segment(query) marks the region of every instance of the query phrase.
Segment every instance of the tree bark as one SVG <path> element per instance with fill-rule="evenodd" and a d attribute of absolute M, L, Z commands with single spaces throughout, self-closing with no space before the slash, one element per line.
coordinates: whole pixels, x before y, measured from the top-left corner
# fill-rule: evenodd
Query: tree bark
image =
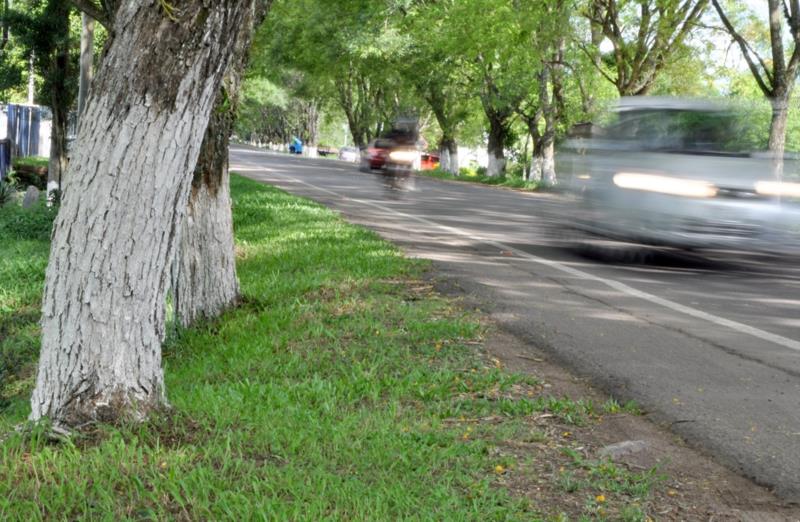
<path fill-rule="evenodd" d="M 139 419 L 166 401 L 161 358 L 168 279 L 178 233 L 186 208 L 194 169 L 213 104 L 235 44 L 229 36 L 238 32 L 254 0 L 187 0 L 167 14 L 158 2 L 125 2 L 116 10 L 113 39 L 95 82 L 79 126 L 76 148 L 65 180 L 62 204 L 55 223 L 42 308 L 42 343 L 37 381 L 31 400 L 31 420 L 49 417 L 55 424 L 73 426 L 92 420 Z"/>
<path fill-rule="evenodd" d="M 242 76 L 247 60 L 247 53 L 256 26 L 262 22 L 268 10 L 269 3 L 256 2 L 237 35 L 234 54 L 223 84 L 215 102 L 194 172 L 186 216 L 181 227 L 180 240 L 172 274 L 172 293 L 176 319 L 185 328 L 201 319 L 213 319 L 238 302 L 240 289 L 236 273 L 228 162 L 228 149 L 238 103 Z"/>
<path fill-rule="evenodd" d="M 778 96 L 769 100 L 772 110 L 769 133 L 768 147 L 772 154 L 778 157 L 782 157 L 784 153 L 789 106 L 788 97 Z"/>
<path fill-rule="evenodd" d="M 489 117 L 490 126 L 488 144 L 488 164 L 487 175 L 491 177 L 501 176 L 505 174 L 506 161 L 504 149 L 508 136 L 508 130 L 506 122 L 502 119 Z"/>
<path fill-rule="evenodd" d="M 236 274 L 228 164 L 228 150 L 229 138 L 234 119 L 231 109 L 218 110 L 225 102 L 225 96 L 221 93 L 211 117 L 194 174 L 186 216 L 182 223 L 177 254 L 172 276 L 173 302 L 176 318 L 182 326 L 187 327 L 199 320 L 214 318 L 236 303 L 239 297 L 239 284 Z"/>

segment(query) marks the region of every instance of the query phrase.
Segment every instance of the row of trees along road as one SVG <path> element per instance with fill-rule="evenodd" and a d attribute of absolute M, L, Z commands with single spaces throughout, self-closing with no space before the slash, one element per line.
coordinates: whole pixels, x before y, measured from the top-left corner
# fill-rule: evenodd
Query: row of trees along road
<path fill-rule="evenodd" d="M 216 315 L 237 300 L 226 151 L 240 93 L 252 104 L 262 85 L 301 101 L 303 116 L 291 124 L 314 136 L 319 112 L 341 115 L 356 145 L 363 146 L 386 129 L 398 115 L 416 115 L 436 130 L 444 168 L 458 172 L 458 140 L 470 137 L 488 143 L 489 174 L 498 175 L 506 168 L 506 153 L 523 141 L 533 157 L 528 166 L 531 178 L 553 180 L 553 145 L 571 124 L 591 120 L 604 100 L 620 95 L 677 92 L 694 95 L 715 88 L 715 75 L 725 73 L 729 91 L 753 95 L 754 85 L 774 104 L 768 146 L 781 151 L 786 131 L 785 110 L 797 72 L 800 11 L 796 1 L 769 0 L 766 25 L 734 2 L 699 0 L 382 0 L 274 0 L 252 0 L 121 2 L 113 0 L 18 0 L 49 12 L 81 10 L 109 34 L 85 106 L 65 179 L 63 198 L 54 229 L 42 311 L 42 346 L 31 419 L 51 418 L 57 425 L 72 426 L 95 419 L 140 418 L 166 401 L 161 363 L 167 295 L 171 290 L 177 318 L 184 325 Z M 700 44 L 694 36 L 704 26 L 720 43 L 734 41 L 744 54 L 753 77 L 734 69 L 714 68 L 695 52 Z M 29 56 L 41 56 L 40 72 L 74 50 L 59 24 L 47 49 L 33 49 L 44 41 L 28 40 Z M 23 42 L 22 24 L 5 1 L 1 52 L 9 55 L 15 29 Z M 289 120 L 286 102 L 277 117 L 267 119 L 270 133 Z M 53 96 L 61 88 L 49 82 Z M 242 117 L 237 125 L 256 123 Z M 760 57 L 769 48 L 771 61 Z"/>
<path fill-rule="evenodd" d="M 483 143 L 488 149 L 490 176 L 503 173 L 509 151 L 526 166 L 526 175 L 533 180 L 554 181 L 553 145 L 573 124 L 593 121 L 606 102 L 618 96 L 654 94 L 703 95 L 754 94 L 748 90 L 736 92 L 746 67 L 722 67 L 730 42 L 735 42 L 755 75 L 749 80 L 775 108 L 768 143 L 770 150 L 782 151 L 789 100 L 798 65 L 794 53 L 798 21 L 795 2 L 768 1 L 762 12 L 752 12 L 742 2 L 698 0 L 462 0 L 456 1 L 388 0 L 383 2 L 306 0 L 301 2 L 278 1 L 258 37 L 256 59 L 248 74 L 251 82 L 268 80 L 297 99 L 313 100 L 323 116 L 343 118 L 355 144 L 363 147 L 399 116 L 414 116 L 429 124 L 426 134 L 436 140 L 443 169 L 458 174 L 457 145 L 461 139 L 471 144 Z M 769 60 L 760 57 L 769 48 Z"/>

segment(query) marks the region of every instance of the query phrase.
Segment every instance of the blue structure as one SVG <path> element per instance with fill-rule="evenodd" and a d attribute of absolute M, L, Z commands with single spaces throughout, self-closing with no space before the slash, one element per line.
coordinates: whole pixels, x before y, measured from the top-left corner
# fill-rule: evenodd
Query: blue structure
<path fill-rule="evenodd" d="M 295 137 L 289 147 L 289 149 L 290 153 L 297 154 L 301 154 L 303 150 L 303 146 L 302 141 L 298 138 Z"/>
<path fill-rule="evenodd" d="M 40 107 L 8 104 L 7 109 L 7 138 L 11 141 L 12 155 L 22 157 L 36 155 L 39 149 L 39 133 L 42 113 Z"/>
<path fill-rule="evenodd" d="M 7 173 L 10 169 L 10 164 L 11 160 L 10 155 L 10 140 L 4 139 L 0 141 L 0 182 L 4 179 Z"/>
<path fill-rule="evenodd" d="M 5 108 L 7 115 L 7 138 L 0 141 L 0 179 L 4 178 L 10 168 L 12 157 L 23 157 L 37 155 L 39 150 L 40 134 L 40 126 L 42 118 L 42 112 L 41 107 L 9 104 Z"/>

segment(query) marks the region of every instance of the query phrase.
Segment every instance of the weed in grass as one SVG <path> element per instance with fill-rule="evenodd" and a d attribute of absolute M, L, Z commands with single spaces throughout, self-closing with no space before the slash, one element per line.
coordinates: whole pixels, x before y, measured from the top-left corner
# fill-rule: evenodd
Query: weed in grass
<path fill-rule="evenodd" d="M 642 472 L 633 472 L 607 459 L 587 459 L 579 452 L 570 448 L 564 448 L 563 452 L 572 459 L 573 466 L 582 469 L 586 474 L 588 482 L 592 488 L 602 492 L 608 492 L 626 495 L 635 499 L 644 500 L 656 484 L 666 480 L 666 476 L 659 472 L 657 466 Z"/>
<path fill-rule="evenodd" d="M 601 409 L 604 413 L 611 414 L 615 414 L 626 413 L 632 415 L 641 415 L 642 411 L 636 402 L 632 400 L 627 402 L 622 406 L 617 400 L 612 397 L 607 400 L 601 407 Z"/>

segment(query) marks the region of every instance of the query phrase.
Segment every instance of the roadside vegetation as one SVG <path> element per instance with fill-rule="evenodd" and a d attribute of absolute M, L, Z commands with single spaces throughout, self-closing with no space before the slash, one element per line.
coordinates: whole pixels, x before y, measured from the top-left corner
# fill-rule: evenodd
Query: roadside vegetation
<path fill-rule="evenodd" d="M 526 190 L 531 191 L 539 190 L 545 186 L 541 181 L 527 180 L 523 169 L 517 165 L 513 166 L 517 168 L 509 168 L 505 174 L 498 176 L 488 176 L 484 168 L 461 167 L 458 176 L 438 168 L 430 170 L 417 171 L 418 175 L 446 180 L 468 182 Z"/>
<path fill-rule="evenodd" d="M 26 211 L 13 206 L 0 209 L 0 239 L 4 247 L 0 265 L 0 348 L 5 366 L 0 394 L 0 429 L 5 440 L 0 448 L 0 520 L 95 518 L 148 519 L 394 520 L 402 518 L 464 520 L 565 520 L 583 518 L 646 521 L 664 480 L 658 469 L 632 471 L 598 457 L 575 433 L 607 416 L 635 406 L 552 397 L 539 379 L 510 373 L 480 349 L 486 330 L 474 316 L 436 294 L 424 277 L 427 263 L 404 258 L 397 249 L 365 229 L 349 225 L 321 206 L 236 176 L 232 183 L 238 259 L 244 304 L 217 320 L 187 331 L 172 330 L 163 352 L 170 407 L 142 424 L 88 425 L 69 440 L 51 441 L 44 426 L 20 434 L 12 429 L 26 419 L 38 344 L 38 308 L 47 257 L 50 210 L 43 206 Z"/>

